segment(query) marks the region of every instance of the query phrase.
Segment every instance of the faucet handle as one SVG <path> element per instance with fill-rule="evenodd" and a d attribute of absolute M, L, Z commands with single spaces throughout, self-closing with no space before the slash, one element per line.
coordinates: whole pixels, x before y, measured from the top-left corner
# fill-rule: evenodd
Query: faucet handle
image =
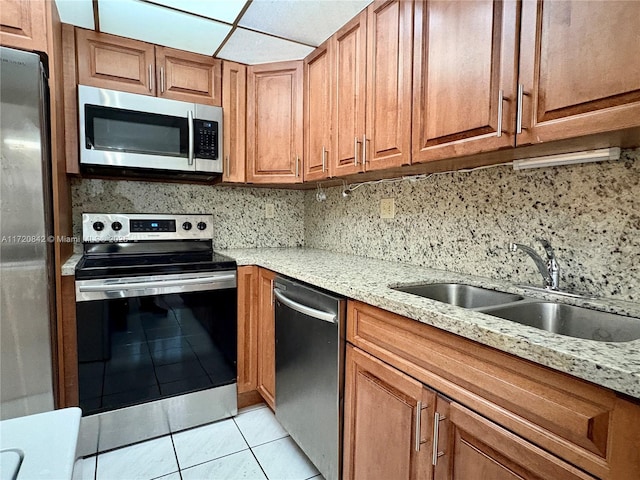
<path fill-rule="evenodd" d="M 550 243 L 545 239 L 536 236 L 536 240 L 542 245 L 545 250 L 548 260 L 555 260 L 555 254 L 553 249 Z"/>

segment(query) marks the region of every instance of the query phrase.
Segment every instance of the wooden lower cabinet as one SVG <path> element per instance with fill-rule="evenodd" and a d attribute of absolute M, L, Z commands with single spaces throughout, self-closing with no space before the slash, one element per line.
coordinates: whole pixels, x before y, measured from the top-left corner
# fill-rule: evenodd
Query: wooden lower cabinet
<path fill-rule="evenodd" d="M 238 395 L 257 390 L 257 371 L 258 365 L 257 356 L 258 334 L 257 322 L 258 300 L 258 289 L 257 278 L 258 266 L 240 266 L 237 270 L 237 382 Z"/>
<path fill-rule="evenodd" d="M 424 479 L 431 478 L 431 440 L 432 422 L 436 396 L 434 392 L 425 388 L 421 383 L 354 347 L 348 345 L 346 355 L 344 424 L 343 479 L 396 480 Z"/>
<path fill-rule="evenodd" d="M 476 479 L 499 480 L 529 479 L 534 480 L 595 479 L 589 475 L 463 406 L 446 398 L 407 375 L 349 344 L 347 348 L 346 365 L 344 440 L 344 480 L 398 479 L 471 480 Z"/>
<path fill-rule="evenodd" d="M 421 478 L 440 480 L 511 479 L 554 480 L 573 479 L 638 480 L 640 476 L 640 402 L 571 376 L 533 363 L 407 318 L 355 301 L 349 301 L 347 309 L 347 351 L 345 371 L 344 446 L 344 479 L 413 478 L 418 470 Z M 425 408 L 420 419 L 420 452 L 416 446 L 415 411 L 419 397 Z M 435 465 L 432 471 L 421 463 L 423 448 L 428 451 L 428 462 Z M 433 391 L 438 393 L 434 410 L 432 399 Z"/>
<path fill-rule="evenodd" d="M 459 404 L 438 395 L 435 420 L 439 425 L 437 432 L 438 442 L 434 451 L 434 480 L 464 480 L 475 479 L 506 480 L 529 479 L 541 480 L 554 479 L 560 480 L 595 479 L 589 475 Z"/>
<path fill-rule="evenodd" d="M 275 309 L 273 299 L 273 282 L 275 278 L 275 272 L 260 268 L 258 272 L 258 307 L 257 324 L 258 334 L 257 357 L 258 364 L 257 379 L 257 389 L 271 409 L 275 408 Z"/>

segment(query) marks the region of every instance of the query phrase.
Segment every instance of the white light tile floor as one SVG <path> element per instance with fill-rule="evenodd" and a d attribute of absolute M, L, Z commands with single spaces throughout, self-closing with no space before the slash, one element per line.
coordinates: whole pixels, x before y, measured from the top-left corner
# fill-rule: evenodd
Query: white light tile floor
<path fill-rule="evenodd" d="M 78 460 L 75 465 L 73 480 L 280 480 L 324 480 L 318 471 L 280 425 L 271 411 L 265 404 L 242 409 L 236 417 L 154 439 L 94 456 Z"/>

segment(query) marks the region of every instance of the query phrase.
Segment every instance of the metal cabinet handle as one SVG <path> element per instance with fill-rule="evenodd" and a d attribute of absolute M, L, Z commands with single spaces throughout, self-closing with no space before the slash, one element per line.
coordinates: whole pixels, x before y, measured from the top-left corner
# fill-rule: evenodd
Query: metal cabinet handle
<path fill-rule="evenodd" d="M 362 147 L 362 165 L 365 166 L 366 162 L 366 143 L 367 141 L 366 134 L 363 134 Z"/>
<path fill-rule="evenodd" d="M 271 279 L 270 284 L 270 289 L 271 293 L 270 298 L 271 304 L 273 307 L 274 301 L 274 296 L 275 292 L 274 285 L 274 281 L 275 280 Z"/>
<path fill-rule="evenodd" d="M 149 91 L 152 92 L 153 90 L 153 79 L 152 68 L 153 70 L 152 64 L 149 64 L 148 69 L 148 77 Z"/>
<path fill-rule="evenodd" d="M 497 129 L 497 133 L 496 135 L 499 139 L 502 135 L 503 131 L 502 132 L 503 120 L 503 108 L 504 96 L 504 92 L 501 88 L 499 91 L 498 100 L 498 110 Z"/>
<path fill-rule="evenodd" d="M 226 176 L 229 176 L 230 174 L 230 160 L 229 155 L 226 155 L 225 158 L 225 166 Z"/>
<path fill-rule="evenodd" d="M 358 164 L 358 145 L 360 142 L 357 136 L 354 139 L 354 166 L 357 166 Z"/>
<path fill-rule="evenodd" d="M 322 150 L 322 172 L 325 172 L 326 170 L 326 149 L 323 145 Z"/>
<path fill-rule="evenodd" d="M 193 165 L 194 161 L 194 132 L 193 115 L 193 111 L 188 111 L 188 133 L 189 137 L 188 144 L 188 164 L 189 166 Z"/>
<path fill-rule="evenodd" d="M 160 83 L 161 93 L 164 93 L 165 87 L 165 82 L 164 67 L 161 67 L 160 70 Z"/>
<path fill-rule="evenodd" d="M 523 105 L 524 88 L 524 84 L 518 84 L 517 94 L 518 98 L 517 103 L 517 115 L 516 134 L 521 134 L 523 129 L 522 127 Z"/>
<path fill-rule="evenodd" d="M 320 320 L 332 323 L 336 323 L 337 319 L 337 315 L 331 313 L 318 310 L 299 303 L 285 296 L 279 288 L 274 288 L 273 292 L 276 298 L 286 306 L 304 315 Z"/>
<path fill-rule="evenodd" d="M 434 416 L 433 444 L 432 459 L 432 465 L 435 466 L 437 465 L 437 459 L 446 453 L 438 451 L 439 429 L 439 422 L 446 419 L 446 417 L 440 415 L 437 411 Z"/>
<path fill-rule="evenodd" d="M 296 155 L 295 166 L 295 176 L 298 177 L 299 177 L 300 169 L 300 159 L 298 155 Z"/>
<path fill-rule="evenodd" d="M 422 402 L 418 400 L 416 408 L 416 421 L 415 430 L 416 428 L 415 437 L 415 451 L 418 452 L 420 451 L 421 439 L 421 420 Z"/>

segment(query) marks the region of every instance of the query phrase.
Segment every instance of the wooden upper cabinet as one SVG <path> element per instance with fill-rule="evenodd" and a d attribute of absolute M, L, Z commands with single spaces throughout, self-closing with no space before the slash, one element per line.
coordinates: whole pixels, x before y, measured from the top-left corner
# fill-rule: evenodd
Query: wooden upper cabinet
<path fill-rule="evenodd" d="M 329 157 L 331 153 L 331 78 L 331 59 L 330 42 L 325 42 L 304 60 L 304 149 L 304 181 L 327 179 L 331 175 Z"/>
<path fill-rule="evenodd" d="M 640 62 L 637 55 L 640 50 L 639 24 L 640 2 L 628 1 L 623 2 L 545 1 L 536 2 L 527 0 L 522 4 L 521 60 L 520 77 L 524 88 L 522 132 L 516 141 L 519 145 L 548 141 L 631 127 L 640 125 Z"/>
<path fill-rule="evenodd" d="M 367 10 L 367 111 L 365 135 L 362 146 L 363 151 L 362 155 L 366 170 L 382 169 L 411 163 L 411 128 L 413 11 L 414 2 L 403 0 L 375 1 Z"/>
<path fill-rule="evenodd" d="M 143 42 L 83 29 L 76 29 L 78 84 L 147 95 L 155 95 L 155 68 L 154 45 Z"/>
<path fill-rule="evenodd" d="M 365 130 L 366 108 L 366 10 L 339 30 L 330 40 L 333 53 L 332 118 L 332 142 L 329 156 L 332 174 L 336 176 L 357 173 L 363 170 L 361 155 L 362 136 Z"/>
<path fill-rule="evenodd" d="M 159 46 L 155 46 L 155 57 L 157 86 L 156 90 L 159 97 L 189 102 L 218 106 L 222 106 L 222 61 L 206 56 Z"/>
<path fill-rule="evenodd" d="M 345 385 L 343 475 L 344 480 L 396 480 L 431 479 L 431 462 L 433 421 L 435 408 L 435 393 L 427 389 L 419 382 L 358 349 L 348 345 L 345 366 Z"/>
<path fill-rule="evenodd" d="M 0 45 L 8 47 L 12 47 L 27 50 L 47 52 L 46 1 L 20 0 L 2 0 L 0 6 Z"/>
<path fill-rule="evenodd" d="M 223 182 L 246 182 L 246 70 L 246 66 L 233 62 L 223 61 L 222 95 L 223 117 L 223 143 L 224 147 Z"/>
<path fill-rule="evenodd" d="M 412 153 L 414 163 L 466 155 L 515 146 L 515 130 L 517 99 L 517 43 L 518 3 L 514 1 L 477 0 L 472 2 L 450 1 L 416 2 L 414 40 L 413 129 Z"/>
<path fill-rule="evenodd" d="M 116 36 L 83 29 L 76 29 L 78 83 L 103 88 L 133 93 L 156 96 L 182 101 L 219 106 L 222 106 L 222 61 L 214 58 Z"/>
<path fill-rule="evenodd" d="M 298 183 L 302 181 L 303 129 L 303 61 L 293 61 L 251 66 L 247 68 L 247 181 L 258 183 Z"/>
<path fill-rule="evenodd" d="M 436 447 L 438 457 L 434 469 L 434 480 L 467 480 L 472 478 L 498 480 L 516 480 L 520 479 L 537 480 L 555 479 L 572 480 L 595 480 L 595 478 L 574 467 L 472 411 L 439 395 L 436 408 L 437 416 L 434 421 L 439 421 L 438 440 Z"/>

